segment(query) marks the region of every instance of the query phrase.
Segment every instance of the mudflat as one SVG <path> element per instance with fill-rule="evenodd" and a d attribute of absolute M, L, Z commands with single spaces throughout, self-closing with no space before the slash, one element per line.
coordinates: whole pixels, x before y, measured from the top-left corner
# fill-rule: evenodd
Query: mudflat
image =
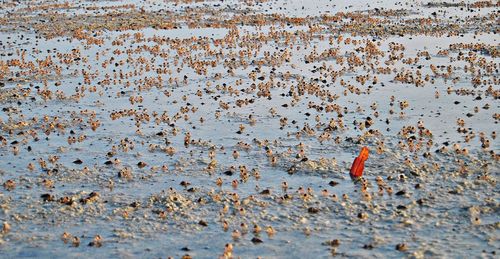
<path fill-rule="evenodd" d="M 0 257 L 185 258 L 320 258 L 336 256 L 360 258 L 430 258 L 498 257 L 500 246 L 499 142 L 497 135 L 499 118 L 499 1 L 306 1 L 290 0 L 205 1 L 201 0 L 127 1 L 5 1 L 0 6 Z"/>

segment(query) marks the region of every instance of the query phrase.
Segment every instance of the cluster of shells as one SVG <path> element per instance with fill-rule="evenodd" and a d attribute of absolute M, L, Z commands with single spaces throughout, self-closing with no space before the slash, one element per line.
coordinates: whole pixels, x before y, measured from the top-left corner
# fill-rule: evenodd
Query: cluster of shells
<path fill-rule="evenodd" d="M 158 256 L 203 257 L 205 248 L 213 257 L 268 256 L 306 238 L 313 247 L 301 249 L 303 255 L 363 256 L 362 251 L 420 257 L 437 255 L 447 256 L 463 249 L 462 243 L 453 243 L 454 232 L 469 238 L 464 229 L 480 241 L 481 251 L 462 251 L 461 257 L 471 253 L 494 257 L 499 247 L 495 234 L 500 225 L 497 215 L 500 207 L 497 183 L 500 170 L 497 131 L 500 92 L 498 58 L 500 53 L 497 41 L 478 40 L 498 36 L 498 1 L 478 1 L 470 3 L 420 3 L 417 12 L 407 5 L 304 16 L 260 12 L 259 6 L 273 5 L 271 1 L 241 1 L 236 8 L 223 8 L 208 1 L 164 1 L 165 10 L 145 3 L 104 5 L 93 3 L 58 3 L 39 1 L 28 5 L 9 1 L 0 4 L 0 43 L 0 180 L 4 189 L 0 193 L 0 248 L 12 256 L 20 256 L 16 247 L 62 248 L 61 255 L 73 252 L 95 253 L 116 246 L 146 243 L 152 240 L 179 238 L 168 247 L 178 250 Z M 363 180 L 354 182 L 347 176 L 351 160 L 363 145 L 371 149 Z M 435 39 L 453 38 L 434 48 L 415 46 L 402 39 L 416 37 Z M 442 14 L 450 9 L 473 14 L 454 19 Z M 441 235 L 427 240 L 434 227 L 443 230 Z M 191 35 L 177 38 L 176 31 L 187 30 Z"/>

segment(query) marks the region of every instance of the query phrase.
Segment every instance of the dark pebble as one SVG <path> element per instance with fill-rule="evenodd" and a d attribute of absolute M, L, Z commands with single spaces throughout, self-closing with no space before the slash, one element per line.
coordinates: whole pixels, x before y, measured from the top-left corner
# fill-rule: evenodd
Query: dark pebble
<path fill-rule="evenodd" d="M 201 220 L 197 223 L 200 225 L 206 227 L 208 226 L 208 223 L 206 221 L 202 220 Z"/>
<path fill-rule="evenodd" d="M 407 194 L 406 193 L 406 191 L 404 190 L 403 190 L 396 192 L 395 195 L 399 196 Z"/>
<path fill-rule="evenodd" d="M 330 180 L 329 185 L 333 187 L 339 184 L 339 183 L 335 181 L 331 181 Z"/>
<path fill-rule="evenodd" d="M 256 237 L 254 237 L 250 240 L 255 244 L 262 243 L 264 242 L 260 239 Z"/>
<path fill-rule="evenodd" d="M 312 214 L 315 214 L 319 212 L 321 210 L 318 208 L 314 207 L 310 207 L 309 209 L 308 207 L 308 212 Z"/>

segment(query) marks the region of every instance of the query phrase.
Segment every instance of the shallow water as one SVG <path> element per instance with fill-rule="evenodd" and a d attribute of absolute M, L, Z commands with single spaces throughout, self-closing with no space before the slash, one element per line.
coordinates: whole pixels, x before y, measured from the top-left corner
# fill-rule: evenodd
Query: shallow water
<path fill-rule="evenodd" d="M 310 258 L 335 256 L 350 257 L 496 257 L 499 249 L 500 199 L 498 186 L 500 141 L 495 137 L 499 118 L 497 9 L 493 8 L 428 7 L 423 1 L 359 1 L 349 4 L 327 1 L 265 1 L 261 3 L 228 1 L 145 1 L 76 1 L 60 6 L 53 2 L 37 1 L 29 10 L 25 4 L 2 3 L 0 94 L 0 182 L 4 184 L 0 193 L 0 221 L 5 223 L 0 235 L 1 257 L 182 257 L 211 258 L 223 255 L 225 244 L 232 243 L 234 257 Z M 347 171 L 363 145 L 371 150 L 364 171 L 364 183 L 351 180 Z M 480 43 L 488 46 L 480 50 L 452 50 L 450 43 Z M 407 72 L 422 82 L 397 81 L 397 74 Z M 340 11 L 353 15 L 334 22 L 324 18 Z M 61 239 L 63 232 L 81 239 L 78 247 Z M 87 245 L 99 234 L 101 247 Z M 367 41 L 375 43 L 376 53 L 368 53 Z M 418 18 L 430 18 L 427 25 L 416 26 Z M 472 79 L 478 76 L 486 82 L 474 86 Z M 312 57 L 330 49 L 334 55 Z M 376 18 L 381 27 L 373 26 L 369 18 Z M 92 192 L 98 192 L 97 198 L 86 200 Z M 254 223 L 263 230 L 253 234 Z M 415 131 L 403 132 L 406 126 L 413 126 Z M 268 226 L 275 230 L 274 234 L 265 233 Z M 54 27 L 39 25 L 50 20 Z M 368 76 L 364 84 L 357 76 Z M 392 50 L 395 43 L 405 48 Z M 74 202 L 61 202 L 63 196 Z"/>

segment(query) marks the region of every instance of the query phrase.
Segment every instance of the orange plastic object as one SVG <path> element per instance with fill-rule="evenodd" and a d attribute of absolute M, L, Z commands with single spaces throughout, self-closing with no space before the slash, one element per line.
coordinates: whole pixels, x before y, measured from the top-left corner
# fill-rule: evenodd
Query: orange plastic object
<path fill-rule="evenodd" d="M 364 162 L 368 159 L 369 153 L 369 151 L 367 147 L 363 147 L 360 152 L 359 156 L 355 158 L 352 165 L 350 170 L 350 174 L 351 178 L 355 179 L 361 177 L 363 173 L 364 167 Z"/>

